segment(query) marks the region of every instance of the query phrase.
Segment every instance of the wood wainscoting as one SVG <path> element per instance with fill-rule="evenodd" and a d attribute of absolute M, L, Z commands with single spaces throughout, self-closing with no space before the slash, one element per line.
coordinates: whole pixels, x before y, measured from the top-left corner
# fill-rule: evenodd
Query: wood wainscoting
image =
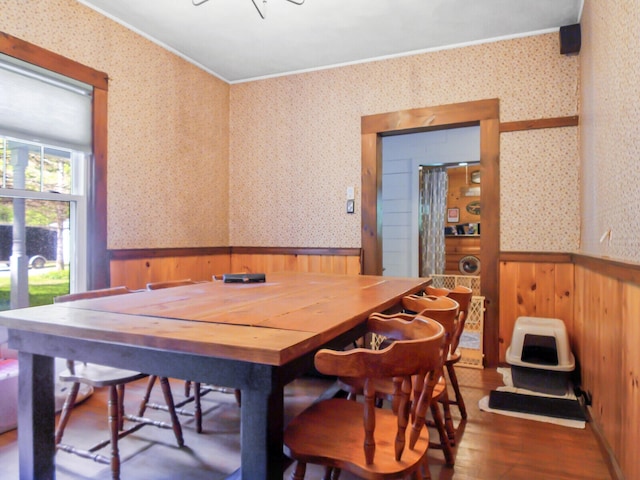
<path fill-rule="evenodd" d="M 263 273 L 287 271 L 357 275 L 361 273 L 361 249 L 357 248 L 347 249 L 282 248 L 231 247 L 231 272 L 259 272 Z"/>
<path fill-rule="evenodd" d="M 614 478 L 640 479 L 640 462 L 638 458 L 638 445 L 640 441 L 640 308 L 640 265 L 636 265 L 574 254 L 575 274 L 575 309 L 574 332 L 576 358 L 579 359 L 582 376 L 582 388 L 589 393 L 592 399 L 591 415 L 606 441 L 605 447 L 616 458 L 620 472 Z"/>
<path fill-rule="evenodd" d="M 500 267 L 499 276 L 500 280 L 499 309 L 500 313 L 499 330 L 499 358 L 501 363 L 505 362 L 507 349 L 510 344 L 515 322 L 519 316 L 558 318 L 564 321 L 569 337 L 572 341 L 572 350 L 575 349 L 573 332 L 574 314 L 573 306 L 574 296 L 574 266 L 570 254 L 526 253 L 504 253 L 500 254 Z"/>
<path fill-rule="evenodd" d="M 348 249 L 245 247 L 211 247 L 207 248 L 110 250 L 110 284 L 114 286 L 123 285 L 133 289 L 145 288 L 146 283 L 189 278 L 193 280 L 211 280 L 213 275 L 221 275 L 227 273 L 266 273 L 288 271 L 360 275 L 361 269 L 361 249 L 356 248 Z"/>
<path fill-rule="evenodd" d="M 230 261 L 231 249 L 227 247 L 214 247 L 210 248 L 189 248 L 110 250 L 110 286 L 126 286 L 131 289 L 138 289 L 145 288 L 147 283 L 190 278 L 197 281 L 211 280 L 212 276 L 230 272 Z"/>
<path fill-rule="evenodd" d="M 612 479 L 640 478 L 640 464 L 637 457 L 637 446 L 640 442 L 640 350 L 640 265 L 576 254 L 514 253 L 502 252 L 500 256 L 500 321 L 499 325 L 500 361 L 504 363 L 506 350 L 510 343 L 515 321 L 519 316 L 533 316 L 559 318 L 565 322 L 581 378 L 581 387 L 593 400 L 589 412 L 605 453 L 609 459 Z"/>

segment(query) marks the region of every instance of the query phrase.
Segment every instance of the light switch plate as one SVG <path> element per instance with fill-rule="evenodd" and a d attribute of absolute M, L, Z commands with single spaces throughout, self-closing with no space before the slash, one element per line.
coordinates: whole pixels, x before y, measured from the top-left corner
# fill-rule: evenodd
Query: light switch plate
<path fill-rule="evenodd" d="M 354 213 L 355 209 L 355 200 L 351 199 L 352 200 L 347 200 L 347 205 L 346 207 L 347 213 L 351 213 L 350 214 Z"/>
<path fill-rule="evenodd" d="M 355 198 L 355 190 L 353 186 L 349 186 L 351 187 L 347 187 L 346 196 L 347 200 L 354 200 Z"/>

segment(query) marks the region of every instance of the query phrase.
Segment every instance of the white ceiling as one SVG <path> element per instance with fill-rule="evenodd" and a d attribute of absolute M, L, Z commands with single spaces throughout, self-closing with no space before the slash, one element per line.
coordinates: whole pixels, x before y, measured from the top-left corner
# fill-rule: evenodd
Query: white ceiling
<path fill-rule="evenodd" d="M 286 0 L 268 0 L 265 20 L 261 18 L 251 0 L 206 0 L 199 6 L 193 5 L 203 0 L 76 0 L 126 26 L 224 80 L 231 83 L 427 51 L 505 38 L 555 31 L 561 26 L 579 23 L 583 0 L 304 0 L 304 5 L 297 5 Z M 255 0 L 261 8 L 263 0 Z"/>

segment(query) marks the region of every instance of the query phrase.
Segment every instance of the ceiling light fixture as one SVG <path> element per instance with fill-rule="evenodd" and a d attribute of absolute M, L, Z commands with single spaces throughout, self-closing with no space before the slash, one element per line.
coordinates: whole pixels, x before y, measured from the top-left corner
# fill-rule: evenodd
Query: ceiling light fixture
<path fill-rule="evenodd" d="M 252 0 L 252 2 L 259 14 L 262 19 L 266 19 L 266 10 L 267 0 L 262 0 L 262 7 L 259 7 L 256 0 Z M 192 0 L 192 5 L 196 6 L 202 5 L 209 0 Z M 302 5 L 306 0 L 285 0 L 291 3 L 298 5 Z"/>

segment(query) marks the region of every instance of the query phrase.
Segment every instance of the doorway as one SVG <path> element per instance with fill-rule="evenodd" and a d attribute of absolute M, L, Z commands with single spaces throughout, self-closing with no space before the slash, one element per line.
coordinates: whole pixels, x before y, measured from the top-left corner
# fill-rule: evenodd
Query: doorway
<path fill-rule="evenodd" d="M 481 252 L 480 248 L 481 228 L 481 210 L 480 206 L 481 182 L 479 163 L 463 162 L 459 164 L 447 167 L 448 183 L 446 197 L 446 211 L 442 213 L 444 217 L 444 237 L 443 241 L 445 256 L 443 268 L 444 275 L 466 275 L 481 276 Z M 428 276 L 429 272 L 438 273 L 431 269 L 425 269 L 422 276 Z"/>
<path fill-rule="evenodd" d="M 382 165 L 382 136 L 476 125 L 480 126 L 480 168 L 483 184 L 480 200 L 482 215 L 482 228 L 481 245 L 483 265 L 481 283 L 482 293 L 486 300 L 486 316 L 484 342 L 485 361 L 487 366 L 495 366 L 498 362 L 498 337 L 499 321 L 498 300 L 499 284 L 498 271 L 500 195 L 499 185 L 499 99 L 491 99 L 463 103 L 393 112 L 362 117 L 361 137 L 362 219 L 361 226 L 362 252 L 362 274 L 380 275 L 382 271 L 382 225 L 379 217 Z"/>
<path fill-rule="evenodd" d="M 460 274 L 457 264 L 452 267 L 452 262 L 459 256 L 445 250 L 458 239 L 445 238 L 445 229 L 453 227 L 452 238 L 457 232 L 454 227 L 467 229 L 480 223 L 479 207 L 472 212 L 465 207 L 479 204 L 480 184 L 472 184 L 470 176 L 473 169 L 479 169 L 480 146 L 479 126 L 465 127 L 382 137 L 383 152 L 382 183 L 382 221 L 383 275 L 408 277 L 427 276 L 432 273 Z M 458 219 L 453 223 L 446 219 L 446 207 L 459 209 Z M 437 178 L 448 185 L 433 189 L 433 180 Z M 442 255 L 446 252 L 446 269 Z M 474 241 L 479 242 L 477 234 Z"/>

